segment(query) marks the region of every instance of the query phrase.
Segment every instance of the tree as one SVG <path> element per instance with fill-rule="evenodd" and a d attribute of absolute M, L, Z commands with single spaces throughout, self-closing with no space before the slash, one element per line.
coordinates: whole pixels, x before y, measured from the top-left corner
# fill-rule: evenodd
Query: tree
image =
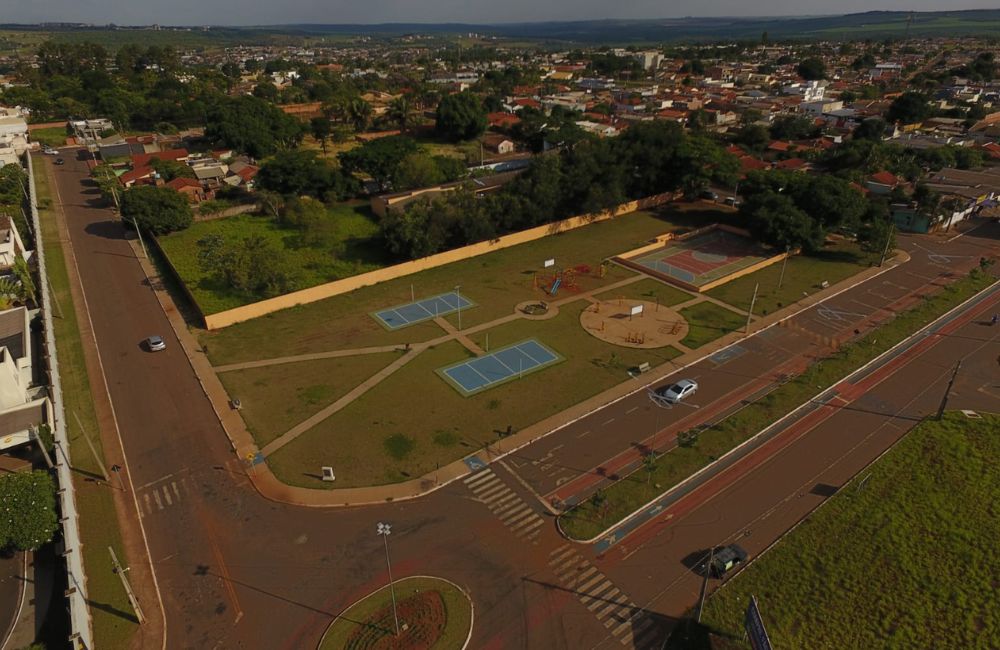
<path fill-rule="evenodd" d="M 11 549 L 22 551 L 34 551 L 53 539 L 58 527 L 56 510 L 55 485 L 50 475 L 44 471 L 36 470 L 23 473 L 8 473 L 0 476 L 0 550 Z"/>
<path fill-rule="evenodd" d="M 327 142 L 332 132 L 332 125 L 329 119 L 323 115 L 310 119 L 310 127 L 312 135 L 321 145 L 323 153 L 326 154 L 327 150 Z"/>
<path fill-rule="evenodd" d="M 300 241 L 304 246 L 317 247 L 325 246 L 333 243 L 337 224 L 323 203 L 308 197 L 303 198 L 294 198 L 287 202 L 281 212 L 280 218 L 282 222 L 300 230 L 301 234 Z"/>
<path fill-rule="evenodd" d="M 150 167 L 160 175 L 164 181 L 168 182 L 177 178 L 196 178 L 194 171 L 190 166 L 181 162 L 174 160 L 165 160 L 154 158 L 150 160 Z"/>
<path fill-rule="evenodd" d="M 806 80 L 820 80 L 826 78 L 826 72 L 825 65 L 822 60 L 816 57 L 811 57 L 805 59 L 799 63 L 796 70 L 800 77 Z"/>
<path fill-rule="evenodd" d="M 919 122 L 930 116 L 931 110 L 926 96 L 916 91 L 908 91 L 903 93 L 893 101 L 885 115 L 885 119 L 891 123 L 898 122 L 908 124 Z"/>
<path fill-rule="evenodd" d="M 437 131 L 444 137 L 454 141 L 470 139 L 477 137 L 485 131 L 487 124 L 487 114 L 479 98 L 468 91 L 446 96 L 440 102 L 437 109 L 436 122 Z"/>
<path fill-rule="evenodd" d="M 869 140 L 877 142 L 881 142 L 884 138 L 887 125 L 884 119 L 876 117 L 864 119 L 853 131 L 852 136 L 855 140 Z"/>
<path fill-rule="evenodd" d="M 389 105 L 388 110 L 388 117 L 399 126 L 401 131 L 406 132 L 412 123 L 414 115 L 414 108 L 408 96 L 403 95 L 392 100 Z"/>
<path fill-rule="evenodd" d="M 316 151 L 302 150 L 280 152 L 262 166 L 255 180 L 259 188 L 280 194 L 293 196 L 308 195 L 317 198 L 325 198 L 328 194 L 337 200 L 342 200 L 356 193 L 357 187 L 356 181 L 331 165 L 328 161 L 317 156 Z"/>
<path fill-rule="evenodd" d="M 12 269 L 13 276 L 17 279 L 18 287 L 17 296 L 22 304 L 36 303 L 36 289 L 32 272 L 27 261 L 22 255 L 18 254 Z"/>
<path fill-rule="evenodd" d="M 432 157 L 424 153 L 416 152 L 405 157 L 399 164 L 395 177 L 394 187 L 397 191 L 438 185 L 444 181 L 444 176 L 441 169 Z"/>
<path fill-rule="evenodd" d="M 866 212 L 857 233 L 857 240 L 864 251 L 871 253 L 880 253 L 887 248 L 891 249 L 895 247 L 895 230 L 892 223 L 892 219 L 887 200 L 872 200 L 868 202 Z"/>
<path fill-rule="evenodd" d="M 802 116 L 785 116 L 775 119 L 770 128 L 770 133 L 772 138 L 778 140 L 796 140 L 817 137 L 820 131 L 812 119 Z"/>
<path fill-rule="evenodd" d="M 353 149 L 342 153 L 338 156 L 344 170 L 350 173 L 357 172 L 367 174 L 373 178 L 381 191 L 395 186 L 393 182 L 402 161 L 408 156 L 418 151 L 417 143 L 409 137 L 403 136 L 390 136 L 371 141 Z"/>
<path fill-rule="evenodd" d="M 206 274 L 231 289 L 250 297 L 268 297 L 288 292 L 294 288 L 295 282 L 283 254 L 270 241 L 258 236 L 245 237 L 234 242 L 216 234 L 197 240 L 199 265 Z"/>
<path fill-rule="evenodd" d="M 162 235 L 189 227 L 193 221 L 193 213 L 187 198 L 170 188 L 145 185 L 135 187 L 124 193 L 121 202 L 121 211 L 125 222 L 156 235 Z"/>
<path fill-rule="evenodd" d="M 363 132 L 367 130 L 371 123 L 373 110 L 370 104 L 362 99 L 355 98 L 346 104 L 346 113 L 348 121 L 353 125 L 356 131 Z"/>
<path fill-rule="evenodd" d="M 237 98 L 225 98 L 215 103 L 208 112 L 205 136 L 208 140 L 230 147 L 256 158 L 268 156 L 278 151 L 293 148 L 299 144 L 303 134 L 301 125 L 297 120 L 266 101 L 252 96 L 244 96 Z"/>
<path fill-rule="evenodd" d="M 760 153 L 764 151 L 771 141 L 770 133 L 767 127 L 757 124 L 750 124 L 740 129 L 736 136 L 734 141 L 744 147 L 748 150 L 756 153 Z"/>
<path fill-rule="evenodd" d="M 791 197 L 779 193 L 767 191 L 756 194 L 746 199 L 740 209 L 749 229 L 756 238 L 781 250 L 802 248 L 807 251 L 815 251 L 821 249 L 824 239 L 824 233 L 819 223 L 797 207 Z"/>

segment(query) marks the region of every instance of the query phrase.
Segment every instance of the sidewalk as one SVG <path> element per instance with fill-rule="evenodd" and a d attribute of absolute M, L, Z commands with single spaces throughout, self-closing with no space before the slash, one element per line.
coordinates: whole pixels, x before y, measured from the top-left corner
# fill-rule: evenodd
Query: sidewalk
<path fill-rule="evenodd" d="M 468 474 L 521 448 L 565 425 L 649 385 L 659 382 L 666 376 L 747 337 L 743 332 L 734 332 L 660 366 L 640 378 L 629 380 L 488 446 L 422 477 L 388 485 L 327 490 L 289 486 L 278 480 L 264 461 L 264 457 L 237 411 L 230 408 L 229 397 L 207 357 L 188 327 L 152 263 L 141 257 L 137 240 L 130 240 L 145 273 L 228 437 L 235 452 L 248 466 L 247 475 L 262 496 L 275 501 L 304 506 L 321 507 L 366 505 L 419 497 Z M 896 255 L 881 268 L 872 267 L 784 308 L 753 321 L 750 334 L 771 326 L 838 293 L 908 261 L 910 255 L 898 249 Z M 579 299 L 578 295 L 550 303 L 558 304 Z M 630 278 L 611 287 L 636 281 Z M 466 334 L 478 328 L 468 328 Z"/>

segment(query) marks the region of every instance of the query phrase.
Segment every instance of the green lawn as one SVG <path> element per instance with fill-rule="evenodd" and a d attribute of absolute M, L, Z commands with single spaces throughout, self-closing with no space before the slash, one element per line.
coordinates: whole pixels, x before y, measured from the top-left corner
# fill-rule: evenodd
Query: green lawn
<path fill-rule="evenodd" d="M 765 268 L 722 285 L 707 292 L 712 297 L 745 310 L 749 308 L 755 285 L 760 284 L 754 309 L 756 315 L 766 315 L 803 298 L 804 293 L 812 294 L 821 289 L 821 282 L 826 281 L 833 285 L 869 267 L 872 261 L 878 259 L 861 251 L 857 244 L 849 242 L 839 242 L 829 246 L 821 252 L 813 256 L 798 255 L 790 257 L 782 279 L 781 277 L 782 263 L 775 263 Z M 777 288 L 781 278 L 781 288 Z"/>
<path fill-rule="evenodd" d="M 856 482 L 837 495 L 774 548 L 707 601 L 702 623 L 737 640 L 743 637 L 743 614 L 751 593 L 757 597 L 770 638 L 776 648 L 925 648 L 934 646 L 984 650 L 1000 647 L 1000 604 L 997 599 L 996 543 L 1000 536 L 1000 520 L 996 505 L 1000 500 L 1000 435 L 1000 416 L 994 415 L 973 421 L 958 413 L 948 413 L 941 421 L 924 421 L 872 468 L 862 489 Z"/>
<path fill-rule="evenodd" d="M 628 299 L 633 299 L 657 302 L 662 305 L 671 306 L 697 298 L 697 294 L 690 293 L 657 280 L 647 278 L 620 288 L 594 296 L 601 300 L 610 300 L 622 296 Z"/>
<path fill-rule="evenodd" d="M 50 127 L 31 130 L 29 136 L 30 141 L 38 142 L 46 146 L 57 148 L 61 148 L 66 146 L 67 134 L 65 127 Z"/>
<path fill-rule="evenodd" d="M 897 314 L 896 318 L 875 329 L 854 343 L 845 345 L 828 357 L 813 364 L 802 374 L 777 388 L 767 395 L 699 434 L 696 445 L 688 447 L 677 447 L 658 457 L 650 472 L 644 467 L 603 490 L 604 502 L 588 500 L 561 516 L 560 524 L 566 535 L 577 540 L 590 539 L 710 463 L 825 389 L 993 282 L 991 276 L 975 272 L 912 308 Z"/>
<path fill-rule="evenodd" d="M 453 290 L 460 283 L 462 293 L 478 305 L 462 313 L 463 328 L 513 313 L 515 304 L 532 299 L 546 299 L 546 293 L 534 287 L 533 278 L 545 259 L 555 257 L 559 266 L 589 265 L 596 270 L 603 259 L 638 246 L 656 235 L 690 224 L 710 222 L 717 213 L 664 210 L 663 215 L 640 211 L 611 221 L 595 223 L 582 228 L 364 288 L 347 294 L 275 313 L 217 331 L 201 333 L 201 339 L 214 363 L 218 365 L 240 361 L 327 350 L 428 340 L 444 333 L 435 324 L 426 323 L 388 332 L 370 316 L 370 312 L 411 301 L 411 291 L 418 299 Z M 580 288 L 596 288 L 629 276 L 631 272 L 611 265 L 606 277 L 579 277 Z M 559 297 L 573 294 L 561 290 Z M 457 324 L 456 314 L 448 319 Z"/>
<path fill-rule="evenodd" d="M 218 375 L 230 396 L 239 398 L 242 405 L 240 413 L 257 442 L 262 447 L 294 426 L 335 401 L 393 361 L 398 355 L 393 352 L 299 362 L 225 372 Z"/>
<path fill-rule="evenodd" d="M 685 308 L 679 311 L 689 325 L 689 332 L 680 343 L 692 349 L 700 347 L 729 333 L 745 327 L 746 317 L 713 303 L 706 301 Z"/>
<path fill-rule="evenodd" d="M 392 483 L 425 474 L 497 439 L 497 433 L 510 425 L 517 431 L 628 379 L 627 369 L 644 361 L 656 365 L 680 355 L 672 346 L 651 351 L 625 348 L 603 342 L 588 334 L 579 324 L 580 313 L 589 303 L 582 300 L 563 306 L 558 317 L 544 321 L 519 320 L 488 330 L 492 350 L 533 336 L 565 357 L 564 361 L 466 398 L 436 374 L 436 369 L 471 357 L 471 353 L 454 341 L 424 352 L 357 400 L 267 458 L 272 470 L 284 482 L 318 488 L 328 486 L 313 478 L 321 464 L 333 464 L 337 472 L 336 487 Z M 486 332 L 471 336 L 478 345 L 485 347 Z"/>
<path fill-rule="evenodd" d="M 336 226 L 331 242 L 324 246 L 310 246 L 302 244 L 299 230 L 283 226 L 270 217 L 261 215 L 243 215 L 195 223 L 190 228 L 159 238 L 161 246 L 204 313 L 211 314 L 259 300 L 257 296 L 249 296 L 233 291 L 220 281 L 205 274 L 199 263 L 197 241 L 209 235 L 218 234 L 229 240 L 257 235 L 273 243 L 282 254 L 295 279 L 295 289 L 301 289 L 380 268 L 391 261 L 378 236 L 378 226 L 366 203 L 356 201 L 330 207 L 328 211 Z"/>
<path fill-rule="evenodd" d="M 51 285 L 55 316 L 54 324 L 65 410 L 68 418 L 70 450 L 76 477 L 74 481 L 82 540 L 95 643 L 96 647 L 127 647 L 132 636 L 138 629 L 137 622 L 118 613 L 133 611 L 119 580 L 111 571 L 108 547 L 112 545 L 121 561 L 126 561 L 110 486 L 96 484 L 92 478 L 101 476 L 101 470 L 77 423 L 77 417 L 104 461 L 101 442 L 76 316 L 70 292 L 67 270 L 53 211 L 42 208 L 40 218 L 48 277 Z M 39 206 L 51 205 L 47 174 L 42 164 L 36 163 L 35 177 Z"/>
<path fill-rule="evenodd" d="M 398 640 L 384 638 L 394 632 L 394 618 L 392 612 L 392 594 L 388 586 L 376 591 L 338 616 L 328 629 L 320 643 L 319 650 L 340 650 L 344 648 L 355 650 L 365 650 L 376 647 L 388 650 L 417 646 L 430 639 L 418 638 L 412 635 L 420 631 L 420 621 L 407 620 L 405 613 L 400 621 L 401 627 L 405 622 L 411 630 L 402 633 Z M 405 612 L 405 600 L 417 593 L 430 591 L 438 593 L 443 601 L 446 617 L 445 626 L 433 646 L 433 650 L 462 650 L 472 625 L 472 607 L 469 597 L 448 581 L 427 577 L 401 578 L 394 582 L 395 597 L 401 612 Z M 362 625 L 378 628 L 382 633 L 376 632 L 367 637 L 370 645 L 351 645 L 352 637 Z"/>

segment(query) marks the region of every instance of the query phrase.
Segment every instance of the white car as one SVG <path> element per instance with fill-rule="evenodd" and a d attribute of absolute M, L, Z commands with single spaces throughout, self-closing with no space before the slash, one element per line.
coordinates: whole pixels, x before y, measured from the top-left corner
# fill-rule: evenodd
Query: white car
<path fill-rule="evenodd" d="M 665 402 L 669 404 L 676 404 L 696 393 L 698 386 L 697 382 L 691 379 L 683 379 L 675 383 L 660 387 L 652 391 L 653 401 L 658 401 Z"/>
<path fill-rule="evenodd" d="M 146 344 L 150 352 L 161 351 L 166 350 L 166 345 L 164 340 L 159 336 L 151 336 L 146 339 Z"/>
<path fill-rule="evenodd" d="M 47 147 L 43 149 L 43 154 L 48 155 L 58 155 L 59 153 L 58 149 L 56 149 L 49 147 Z"/>

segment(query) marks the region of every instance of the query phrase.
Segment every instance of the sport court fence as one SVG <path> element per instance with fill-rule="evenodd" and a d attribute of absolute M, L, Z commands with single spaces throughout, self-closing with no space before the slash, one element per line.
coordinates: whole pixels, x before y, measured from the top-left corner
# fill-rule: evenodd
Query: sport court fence
<path fill-rule="evenodd" d="M 39 291 L 41 298 L 41 311 L 45 335 L 45 349 L 48 365 L 49 388 L 55 419 L 53 427 L 59 502 L 63 535 L 63 556 L 66 561 L 68 577 L 68 588 L 65 595 L 68 599 L 73 648 L 93 648 L 92 622 L 88 606 L 87 581 L 82 558 L 82 546 L 70 458 L 70 451 L 52 316 L 52 298 L 49 292 L 49 285 L 37 203 L 37 197 L 31 155 L 27 154 L 28 181 L 30 198 L 31 221 L 35 236 L 35 252 L 39 277 Z"/>

